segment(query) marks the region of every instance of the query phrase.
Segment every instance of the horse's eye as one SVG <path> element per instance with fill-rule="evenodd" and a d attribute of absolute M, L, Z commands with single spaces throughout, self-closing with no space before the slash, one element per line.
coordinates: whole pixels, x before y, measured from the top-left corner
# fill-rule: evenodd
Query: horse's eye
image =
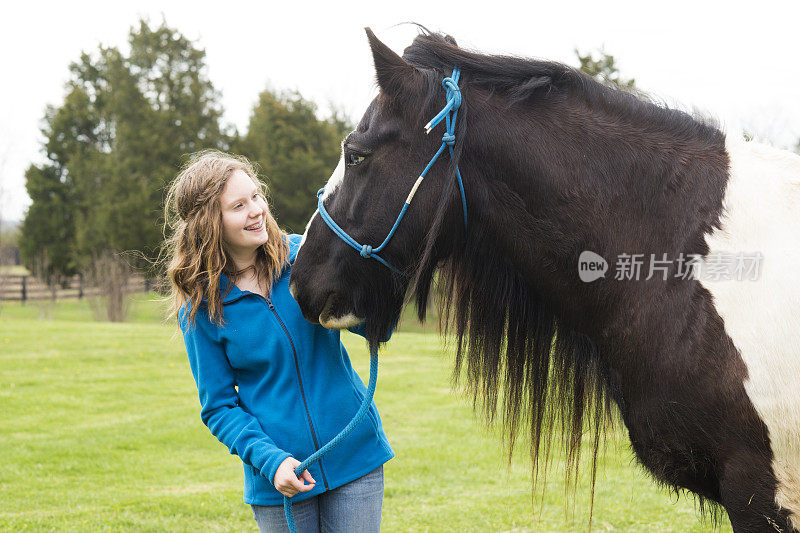
<path fill-rule="evenodd" d="M 351 166 L 355 166 L 363 162 L 365 158 L 365 156 L 353 153 L 350 153 L 348 157 L 348 165 Z"/>

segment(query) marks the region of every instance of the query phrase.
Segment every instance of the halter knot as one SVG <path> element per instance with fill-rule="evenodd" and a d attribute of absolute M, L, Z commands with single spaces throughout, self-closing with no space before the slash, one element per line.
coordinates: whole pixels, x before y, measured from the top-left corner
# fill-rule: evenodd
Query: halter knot
<path fill-rule="evenodd" d="M 371 256 L 373 248 L 369 245 L 363 245 L 360 251 L 360 253 L 361 257 L 365 258 L 369 258 Z"/>
<path fill-rule="evenodd" d="M 454 134 L 445 133 L 442 138 L 442 142 L 449 146 L 454 146 L 455 144 L 455 140 L 456 138 Z"/>
<path fill-rule="evenodd" d="M 454 101 L 452 107 L 453 110 L 458 109 L 461 103 L 461 92 L 456 80 L 451 77 L 445 77 L 442 82 L 442 86 L 446 91 L 446 98 L 448 101 L 452 98 Z"/>

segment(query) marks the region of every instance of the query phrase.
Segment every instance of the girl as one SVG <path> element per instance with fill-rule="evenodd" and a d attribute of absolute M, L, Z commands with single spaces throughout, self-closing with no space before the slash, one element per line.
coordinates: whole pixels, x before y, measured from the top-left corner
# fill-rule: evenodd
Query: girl
<path fill-rule="evenodd" d="M 260 531 L 288 531 L 283 510 L 283 495 L 291 497 L 298 531 L 379 531 L 383 493 L 383 464 L 394 457 L 374 402 L 361 424 L 339 445 L 297 477 L 292 470 L 346 426 L 361 404 L 367 388 L 353 369 L 338 332 L 306 321 L 288 290 L 290 271 L 301 237 L 281 232 L 266 203 L 265 188 L 248 159 L 212 150 L 195 153 L 170 186 L 164 214 L 173 231 L 168 240 L 171 301 L 170 316 L 177 313 L 201 405 L 201 418 L 214 436 L 244 462 L 244 501 L 251 505 Z"/>

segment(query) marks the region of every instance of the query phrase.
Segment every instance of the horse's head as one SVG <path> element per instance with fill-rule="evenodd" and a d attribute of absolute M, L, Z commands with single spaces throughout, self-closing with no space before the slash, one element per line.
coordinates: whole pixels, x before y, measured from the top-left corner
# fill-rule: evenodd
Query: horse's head
<path fill-rule="evenodd" d="M 369 106 L 356 128 L 342 141 L 342 158 L 319 197 L 324 210 L 339 227 L 357 242 L 377 248 L 389 234 L 412 189 L 416 194 L 388 243 L 377 255 L 393 267 L 388 267 L 351 246 L 333 232 L 317 210 L 308 224 L 300 251 L 293 266 L 291 283 L 292 291 L 307 319 L 331 328 L 351 327 L 368 318 L 367 335 L 378 339 L 397 321 L 408 285 L 424 253 L 429 264 L 446 252 L 444 244 L 434 237 L 426 247 L 428 232 L 437 219 L 461 216 L 461 197 L 451 178 L 455 169 L 446 150 L 427 174 L 423 182 L 417 183 L 419 176 L 442 144 L 443 125 L 427 136 L 424 126 L 445 104 L 445 90 L 442 86 L 443 73 L 416 68 L 388 48 L 367 28 L 369 43 L 372 50 L 380 93 Z M 450 234 L 447 240 L 457 242 L 464 234 Z M 455 143 L 456 158 L 461 144 Z"/>

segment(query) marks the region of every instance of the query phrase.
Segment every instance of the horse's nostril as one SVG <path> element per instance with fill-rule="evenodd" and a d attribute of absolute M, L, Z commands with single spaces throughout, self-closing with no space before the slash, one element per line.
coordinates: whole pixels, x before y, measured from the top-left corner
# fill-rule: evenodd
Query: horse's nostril
<path fill-rule="evenodd" d="M 351 312 L 344 312 L 341 308 L 336 309 L 338 301 L 336 293 L 330 293 L 327 297 L 324 305 L 318 319 L 320 324 L 324 327 L 330 329 L 344 329 L 356 326 L 364 320 L 357 317 Z"/>
<path fill-rule="evenodd" d="M 336 298 L 334 293 L 330 293 L 326 299 L 322 309 L 319 315 L 319 319 L 320 323 L 324 323 L 327 318 L 330 317 L 332 309 L 334 305 Z"/>
<path fill-rule="evenodd" d="M 290 284 L 289 289 L 289 291 L 292 297 L 296 300 L 297 300 L 296 286 L 296 283 L 292 281 Z"/>

